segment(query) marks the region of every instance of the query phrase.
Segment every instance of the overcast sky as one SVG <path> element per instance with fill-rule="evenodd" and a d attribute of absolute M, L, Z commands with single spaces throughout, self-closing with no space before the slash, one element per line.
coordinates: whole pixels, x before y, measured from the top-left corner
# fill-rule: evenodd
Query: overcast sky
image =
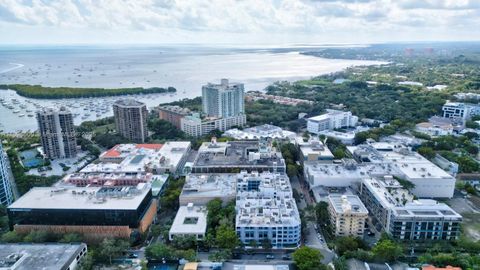
<path fill-rule="evenodd" d="M 53 43 L 118 43 L 122 44 L 143 43 L 214 43 L 237 44 L 287 44 L 310 43 L 362 43 L 408 41 L 439 41 L 480 40 L 480 0 L 0 0 L 0 43 L 25 43 L 30 44 Z"/>

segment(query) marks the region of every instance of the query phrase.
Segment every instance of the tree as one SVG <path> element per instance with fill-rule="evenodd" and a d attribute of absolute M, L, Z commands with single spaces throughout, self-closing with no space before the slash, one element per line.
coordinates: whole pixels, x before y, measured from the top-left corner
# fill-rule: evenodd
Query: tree
<path fill-rule="evenodd" d="M 160 260 L 164 259 L 166 260 L 175 259 L 176 257 L 175 251 L 170 247 L 164 244 L 158 243 L 150 245 L 146 248 L 146 252 L 145 253 L 148 258 Z"/>
<path fill-rule="evenodd" d="M 12 243 L 17 243 L 22 241 L 22 236 L 18 234 L 14 231 L 9 231 L 5 233 L 4 233 L 1 238 L 1 242 Z"/>
<path fill-rule="evenodd" d="M 471 120 L 467 120 L 465 124 L 467 128 L 476 129 L 480 128 L 480 125 L 476 122 Z"/>
<path fill-rule="evenodd" d="M 148 128 L 154 132 L 155 133 L 151 136 L 154 138 L 163 140 L 168 139 L 181 139 L 185 138 L 185 133 L 169 122 L 161 119 L 155 118 L 156 119 L 151 119 L 148 123 Z"/>
<path fill-rule="evenodd" d="M 434 150 L 430 147 L 429 147 L 424 146 L 417 149 L 418 153 L 428 159 L 432 159 L 434 158 L 436 154 Z"/>
<path fill-rule="evenodd" d="M 372 249 L 372 251 L 376 259 L 380 261 L 387 262 L 393 262 L 395 261 L 401 256 L 403 251 L 400 245 L 399 245 L 395 242 L 387 238 L 382 238 Z"/>
<path fill-rule="evenodd" d="M 231 258 L 232 256 L 232 252 L 229 250 L 220 250 L 214 253 L 209 255 L 208 258 L 211 261 L 218 262 L 222 262 L 227 260 Z"/>
<path fill-rule="evenodd" d="M 59 241 L 59 242 L 64 243 L 81 242 L 82 240 L 82 236 L 78 234 L 74 233 L 68 233 L 64 235 L 63 236 Z"/>
<path fill-rule="evenodd" d="M 228 226 L 224 224 L 223 224 L 218 227 L 217 226 L 216 239 L 216 244 L 217 244 L 219 248 L 232 250 L 238 246 L 239 244 L 239 240 L 235 230 Z"/>
<path fill-rule="evenodd" d="M 319 252 L 321 251 L 306 246 L 302 246 L 294 252 L 292 256 L 294 261 L 296 265 L 299 270 L 309 270 L 322 269 L 321 266 L 321 260 L 323 259 L 323 255 Z"/>
<path fill-rule="evenodd" d="M 30 233 L 25 236 L 23 240 L 24 242 L 28 242 L 37 243 L 46 242 L 48 238 L 48 233 L 45 231 L 31 231 Z"/>
<path fill-rule="evenodd" d="M 272 248 L 272 244 L 270 239 L 266 238 L 263 238 L 261 242 L 261 244 L 262 248 L 266 250 L 270 250 Z"/>
<path fill-rule="evenodd" d="M 348 236 L 344 237 L 338 237 L 335 242 L 336 250 L 340 256 L 344 255 L 346 251 L 354 251 L 363 246 L 362 240 L 358 238 L 351 236 Z"/>
<path fill-rule="evenodd" d="M 333 152 L 334 158 L 337 159 L 341 159 L 345 157 L 346 156 L 344 151 L 341 147 L 337 147 Z"/>
<path fill-rule="evenodd" d="M 92 270 L 94 263 L 94 257 L 92 249 L 89 248 L 88 252 L 87 253 L 81 261 L 79 265 L 79 269 L 82 270 Z"/>
<path fill-rule="evenodd" d="M 195 236 L 191 235 L 187 236 L 175 236 L 172 241 L 171 245 L 177 249 L 185 250 L 188 249 L 196 248 L 197 242 Z"/>
<path fill-rule="evenodd" d="M 121 256 L 124 251 L 128 249 L 129 245 L 127 241 L 121 240 L 117 240 L 106 238 L 100 243 L 99 249 L 99 253 L 100 257 L 107 258 L 108 258 L 109 265 L 110 264 L 112 264 L 112 259 L 116 257 Z"/>
<path fill-rule="evenodd" d="M 298 171 L 296 165 L 294 164 L 288 164 L 287 167 L 287 173 L 290 178 L 295 176 L 298 175 Z"/>

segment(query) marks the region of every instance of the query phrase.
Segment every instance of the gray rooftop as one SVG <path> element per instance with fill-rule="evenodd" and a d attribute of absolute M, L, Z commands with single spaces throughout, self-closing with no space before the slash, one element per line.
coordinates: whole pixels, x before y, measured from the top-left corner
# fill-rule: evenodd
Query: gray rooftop
<path fill-rule="evenodd" d="M 139 101 L 132 99 L 121 99 L 116 101 L 115 101 L 114 105 L 116 105 L 128 107 L 140 107 L 145 106 L 145 103 L 143 103 Z"/>
<path fill-rule="evenodd" d="M 75 244 L 0 244 L 0 269 L 31 270 L 51 270 L 66 269 L 75 258 L 85 247 L 86 250 L 86 245 L 82 243 Z"/>
<path fill-rule="evenodd" d="M 257 141 L 235 141 L 226 143 L 226 145 L 219 145 L 218 147 L 219 151 L 208 151 L 212 148 L 211 143 L 204 143 L 198 153 L 198 155 L 194 162 L 194 167 L 203 166 L 211 167 L 214 166 L 225 166 L 229 167 L 240 166 L 250 166 L 269 167 L 274 165 L 281 167 L 285 167 L 285 161 L 280 153 L 268 147 L 263 148 L 261 144 Z"/>

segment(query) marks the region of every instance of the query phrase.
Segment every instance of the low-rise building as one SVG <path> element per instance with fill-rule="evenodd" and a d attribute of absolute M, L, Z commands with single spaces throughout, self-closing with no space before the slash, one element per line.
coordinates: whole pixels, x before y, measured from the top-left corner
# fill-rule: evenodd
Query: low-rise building
<path fill-rule="evenodd" d="M 155 174 L 166 174 L 164 173 L 180 174 L 183 170 L 187 157 L 191 149 L 191 142 L 174 141 L 161 144 L 122 144 L 114 146 L 113 148 L 101 154 L 100 159 L 101 163 L 91 163 L 80 171 L 85 173 L 100 172 L 132 173 L 141 172 L 149 172 Z"/>
<path fill-rule="evenodd" d="M 480 115 L 480 105 L 478 104 L 455 102 L 448 101 L 443 105 L 442 109 L 443 113 L 443 117 L 448 118 L 460 118 L 464 120 L 468 120 L 472 117 L 478 115 Z"/>
<path fill-rule="evenodd" d="M 345 195 L 335 194 L 328 197 L 330 220 L 335 230 L 335 235 L 340 236 L 350 236 L 363 237 L 366 219 L 368 218 L 368 211 L 357 195 Z"/>
<path fill-rule="evenodd" d="M 181 129 L 181 119 L 191 113 L 189 109 L 180 107 L 181 106 L 163 105 L 165 106 L 160 106 L 156 108 L 159 114 L 159 119 L 161 119 L 169 122 L 179 129 Z"/>
<path fill-rule="evenodd" d="M 225 204 L 235 199 L 236 191 L 236 184 L 237 174 L 188 174 L 186 177 L 185 183 L 179 198 L 180 205 L 183 206 L 192 203 L 197 206 L 206 206 L 208 202 L 219 197 Z"/>
<path fill-rule="evenodd" d="M 225 136 L 234 138 L 238 140 L 257 140 L 263 138 L 279 139 L 286 140 L 293 139 L 296 137 L 296 133 L 289 131 L 284 130 L 281 128 L 273 125 L 266 124 L 257 126 L 240 130 L 236 128 L 227 130 L 223 135 Z"/>
<path fill-rule="evenodd" d="M 426 134 L 432 137 L 452 135 L 455 131 L 459 131 L 463 129 L 463 121 L 458 122 L 458 119 L 434 116 L 429 119 L 429 122 L 422 122 L 417 124 L 415 129 L 419 132 Z"/>
<path fill-rule="evenodd" d="M 351 112 L 327 109 L 327 113 L 314 117 L 308 118 L 307 127 L 308 132 L 315 134 L 319 134 L 323 131 L 331 131 L 337 129 L 348 127 L 355 127 L 358 121 L 358 116 L 353 116 Z"/>
<path fill-rule="evenodd" d="M 39 244 L 34 244 L 22 243 L 20 244 L 0 244 L 0 269 L 11 270 L 39 270 L 50 269 L 73 270 L 78 269 L 80 263 L 87 253 L 87 245 L 83 243 L 79 243 L 61 244 L 57 243 Z"/>
<path fill-rule="evenodd" d="M 331 152 L 320 140 L 312 138 L 306 141 L 301 137 L 296 137 L 296 143 L 299 148 L 303 158 L 303 161 L 321 161 L 330 162 L 334 159 L 334 155 Z"/>
<path fill-rule="evenodd" d="M 235 222 L 237 234 L 241 242 L 248 246 L 255 242 L 259 245 L 266 240 L 270 242 L 273 248 L 295 248 L 299 246 L 301 235 L 301 222 L 296 203 L 293 197 L 289 179 L 285 174 L 279 174 L 266 172 L 262 173 L 250 173 L 242 172 L 239 176 L 237 182 L 236 218 Z"/>
<path fill-rule="evenodd" d="M 146 231 L 156 216 L 157 204 L 153 199 L 150 185 L 142 183 L 134 187 L 34 187 L 7 208 L 10 228 L 20 233 L 28 233 L 32 231 L 44 231 L 57 234 L 76 233 L 82 234 L 87 239 L 97 240 L 107 237 L 114 237 L 129 238 L 133 230 L 137 230 L 142 233 Z"/>
<path fill-rule="evenodd" d="M 383 179 L 367 178 L 363 179 L 359 190 L 360 198 L 366 206 L 375 222 L 379 223 L 385 231 L 397 239 L 404 240 L 453 240 L 458 239 L 460 232 L 460 224 L 462 221 L 462 217 L 447 205 L 433 200 L 413 200 L 414 197 L 395 180 L 391 177 L 387 177 Z"/>
<path fill-rule="evenodd" d="M 280 153 L 266 140 L 254 141 L 240 141 L 218 142 L 213 137 L 211 142 L 207 142 L 202 144 L 192 165 L 191 172 L 194 173 L 237 173 L 243 170 L 254 171 L 286 172 L 286 166 L 285 161 Z"/>
<path fill-rule="evenodd" d="M 140 183 L 150 183 L 153 179 L 153 174 L 149 173 L 142 172 L 120 173 L 102 173 L 104 172 L 94 173 L 96 172 L 90 173 L 81 172 L 68 175 L 63 178 L 63 182 L 67 184 L 71 184 L 79 187 L 92 186 L 135 186 Z"/>
<path fill-rule="evenodd" d="M 192 236 L 196 238 L 196 240 L 201 241 L 205 239 L 206 232 L 207 228 L 207 211 L 206 206 L 197 206 L 192 203 L 190 203 L 185 206 L 180 206 L 178 210 L 172 225 L 169 231 L 169 239 L 170 241 L 177 237 Z"/>
<path fill-rule="evenodd" d="M 202 118 L 197 114 L 191 114 L 193 115 L 186 116 L 181 119 L 181 130 L 185 132 L 188 135 L 194 137 L 200 137 L 206 135 L 215 130 L 218 130 L 223 132 L 234 127 L 242 127 L 246 125 L 246 114 L 240 114 L 232 116 L 222 117 L 212 117 Z"/>

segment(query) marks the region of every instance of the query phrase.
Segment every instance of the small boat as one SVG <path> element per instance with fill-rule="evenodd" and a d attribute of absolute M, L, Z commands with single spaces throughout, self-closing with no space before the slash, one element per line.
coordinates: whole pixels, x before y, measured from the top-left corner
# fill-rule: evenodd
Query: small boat
<path fill-rule="evenodd" d="M 24 117 L 26 115 L 24 114 L 19 114 L 19 117 Z"/>

